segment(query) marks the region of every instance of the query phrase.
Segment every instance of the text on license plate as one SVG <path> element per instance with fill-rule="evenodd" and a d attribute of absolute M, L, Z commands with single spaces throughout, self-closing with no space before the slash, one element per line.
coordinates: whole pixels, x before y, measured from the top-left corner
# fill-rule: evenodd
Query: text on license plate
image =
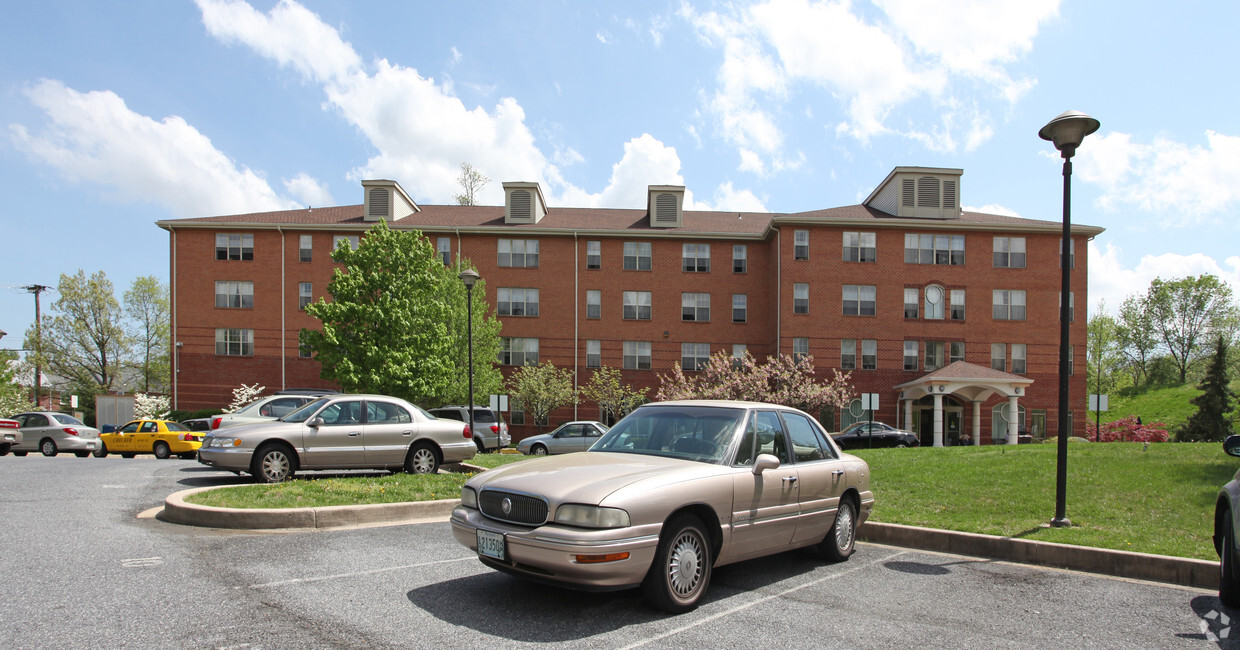
<path fill-rule="evenodd" d="M 506 547 L 505 538 L 503 534 L 478 529 L 477 531 L 477 549 L 479 554 L 501 560 L 507 560 L 506 555 Z"/>

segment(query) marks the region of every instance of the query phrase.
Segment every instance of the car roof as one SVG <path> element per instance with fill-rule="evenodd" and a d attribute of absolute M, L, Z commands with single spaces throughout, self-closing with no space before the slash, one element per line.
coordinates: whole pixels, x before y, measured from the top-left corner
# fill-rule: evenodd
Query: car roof
<path fill-rule="evenodd" d="M 638 408 L 644 408 L 668 406 L 690 406 L 743 409 L 759 408 L 770 409 L 797 410 L 792 407 L 770 403 L 735 400 L 676 400 L 661 402 L 651 402 L 642 405 Z"/>

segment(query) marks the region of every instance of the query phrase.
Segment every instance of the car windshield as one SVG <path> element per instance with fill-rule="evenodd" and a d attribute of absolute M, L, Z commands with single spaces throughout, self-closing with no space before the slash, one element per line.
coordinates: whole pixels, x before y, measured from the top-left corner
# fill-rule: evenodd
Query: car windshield
<path fill-rule="evenodd" d="M 72 416 L 64 414 L 53 414 L 53 416 L 59 423 L 67 425 L 86 426 L 79 420 Z"/>
<path fill-rule="evenodd" d="M 701 406 L 651 406 L 639 408 L 610 429 L 590 448 L 589 452 L 614 452 L 673 457 L 714 464 L 722 463 L 745 409 Z"/>
<path fill-rule="evenodd" d="M 308 419 L 324 405 L 329 401 L 327 398 L 319 398 L 286 415 L 277 421 L 299 423 L 304 422 Z"/>

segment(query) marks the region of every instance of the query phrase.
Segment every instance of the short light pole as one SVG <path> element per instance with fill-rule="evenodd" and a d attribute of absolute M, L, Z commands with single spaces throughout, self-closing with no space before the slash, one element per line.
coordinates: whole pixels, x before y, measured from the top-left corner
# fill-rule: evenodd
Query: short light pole
<path fill-rule="evenodd" d="M 474 419 L 474 393 L 472 327 L 472 288 L 480 277 L 476 271 L 467 268 L 459 273 L 458 277 L 464 284 L 467 290 L 468 364 L 468 422 L 471 435 L 477 436 Z M 482 447 L 485 451 L 485 440 Z"/>
<path fill-rule="evenodd" d="M 1055 517 L 1050 522 L 1051 527 L 1068 527 L 1072 524 L 1066 515 L 1066 485 L 1068 440 L 1071 433 L 1067 426 L 1069 399 L 1069 344 L 1069 322 L 1071 261 L 1070 204 L 1070 182 L 1072 170 L 1071 159 L 1084 137 L 1097 131 L 1100 126 L 1100 121 L 1078 111 L 1066 111 L 1050 121 L 1038 132 L 1041 139 L 1052 141 L 1064 160 L 1063 169 L 1064 184 L 1063 195 L 1063 224 L 1061 248 L 1060 344 L 1058 400 L 1058 437 Z"/>

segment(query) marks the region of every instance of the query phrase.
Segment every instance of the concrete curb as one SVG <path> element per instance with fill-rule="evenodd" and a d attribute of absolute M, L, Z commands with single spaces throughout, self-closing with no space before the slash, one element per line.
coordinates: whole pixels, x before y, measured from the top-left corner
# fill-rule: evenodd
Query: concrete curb
<path fill-rule="evenodd" d="M 333 529 L 372 525 L 396 524 L 415 520 L 448 516 L 460 499 L 351 506 L 334 506 L 313 508 L 265 509 L 242 509 L 220 508 L 189 503 L 184 499 L 193 494 L 218 488 L 205 487 L 185 490 L 173 494 L 166 498 L 161 518 L 170 522 L 204 527 L 265 530 L 284 529 Z"/>
<path fill-rule="evenodd" d="M 1040 541 L 873 522 L 867 522 L 858 529 L 858 539 L 886 545 L 964 555 L 1174 584 L 1204 589 L 1217 589 L 1219 584 L 1219 563 L 1211 561 L 1113 550 Z"/>

